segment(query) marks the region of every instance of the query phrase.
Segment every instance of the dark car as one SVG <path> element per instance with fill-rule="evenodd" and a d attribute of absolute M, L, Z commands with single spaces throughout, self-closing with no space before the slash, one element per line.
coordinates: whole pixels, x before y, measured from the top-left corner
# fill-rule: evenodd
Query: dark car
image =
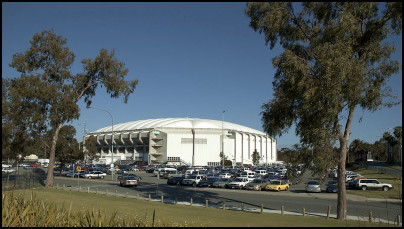
<path fill-rule="evenodd" d="M 33 168 L 32 171 L 34 173 L 44 174 L 45 172 L 43 169 L 39 168 Z"/>
<path fill-rule="evenodd" d="M 331 193 L 336 193 L 338 192 L 337 181 L 333 180 L 334 181 L 329 181 L 326 187 L 326 192 Z"/>
<path fill-rule="evenodd" d="M 156 168 L 150 167 L 149 167 L 145 169 L 146 173 L 153 173 L 155 169 Z"/>
<path fill-rule="evenodd" d="M 202 180 L 196 185 L 199 187 L 210 187 L 214 184 L 213 183 L 219 180 L 219 178 L 208 178 L 204 180 Z"/>
<path fill-rule="evenodd" d="M 186 177 L 171 177 L 167 179 L 167 184 L 172 185 L 180 185 L 182 180 Z"/>

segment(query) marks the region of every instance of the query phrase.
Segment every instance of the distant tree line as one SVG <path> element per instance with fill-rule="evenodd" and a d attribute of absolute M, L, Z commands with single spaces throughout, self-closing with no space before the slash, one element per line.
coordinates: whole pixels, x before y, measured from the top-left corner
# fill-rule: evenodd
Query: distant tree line
<path fill-rule="evenodd" d="M 350 143 L 348 151 L 346 163 L 352 163 L 366 160 L 369 152 L 372 159 L 376 161 L 381 161 L 389 163 L 393 163 L 400 162 L 401 158 L 400 154 L 402 138 L 402 126 L 398 126 L 394 128 L 393 135 L 386 131 L 381 138 L 373 143 L 368 143 L 359 139 L 355 139 Z M 292 148 L 283 148 L 278 151 L 278 160 L 284 161 L 293 164 L 291 165 L 308 164 L 316 162 L 320 163 L 321 158 L 313 157 L 314 154 L 307 148 L 295 144 Z M 335 148 L 328 158 L 322 161 L 330 168 L 336 167 L 338 152 L 336 148 Z"/>

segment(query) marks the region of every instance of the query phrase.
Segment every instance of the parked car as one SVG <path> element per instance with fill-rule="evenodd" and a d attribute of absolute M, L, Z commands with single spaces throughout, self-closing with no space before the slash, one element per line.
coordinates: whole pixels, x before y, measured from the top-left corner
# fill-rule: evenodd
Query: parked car
<path fill-rule="evenodd" d="M 247 190 L 254 190 L 258 191 L 265 190 L 266 185 L 270 183 L 270 180 L 264 179 L 254 179 L 254 180 L 248 183 L 247 184 L 245 187 Z"/>
<path fill-rule="evenodd" d="M 219 180 L 219 178 L 215 177 L 207 177 L 209 178 L 200 181 L 197 185 L 199 187 L 210 187 L 214 184 L 213 183 Z"/>
<path fill-rule="evenodd" d="M 180 185 L 182 180 L 185 178 L 183 177 L 171 177 L 167 179 L 167 184 L 172 185 Z"/>
<path fill-rule="evenodd" d="M 348 174 L 350 175 L 346 175 L 346 181 L 345 182 L 347 183 L 351 181 L 355 178 L 357 177 L 361 177 L 363 175 L 357 174 Z"/>
<path fill-rule="evenodd" d="M 381 182 L 376 179 L 358 179 L 356 185 L 356 187 L 363 190 L 372 189 L 382 189 L 383 191 L 387 191 L 393 188 L 394 187 L 390 184 Z"/>
<path fill-rule="evenodd" d="M 219 188 L 224 188 L 226 185 L 227 184 L 231 182 L 232 181 L 234 180 L 231 178 L 222 178 L 212 184 L 212 187 Z"/>
<path fill-rule="evenodd" d="M 9 167 L 3 167 L 2 169 L 2 173 L 11 173 L 16 172 L 16 170 Z"/>
<path fill-rule="evenodd" d="M 305 190 L 307 192 L 321 192 L 321 190 L 320 183 L 316 180 L 310 180 L 306 183 Z"/>
<path fill-rule="evenodd" d="M 218 177 L 223 178 L 231 178 L 232 174 L 230 173 L 222 173 L 218 175 L 220 176 Z"/>
<path fill-rule="evenodd" d="M 137 187 L 138 183 L 137 177 L 133 175 L 128 175 L 130 176 L 123 176 L 120 180 L 120 186 L 132 186 Z"/>
<path fill-rule="evenodd" d="M 126 168 L 121 168 L 123 169 L 119 169 L 115 172 L 118 174 L 128 174 L 130 170 Z"/>
<path fill-rule="evenodd" d="M 273 180 L 268 184 L 266 185 L 265 190 L 274 191 L 278 191 L 278 192 L 283 190 L 284 191 L 290 190 L 289 189 L 289 184 L 282 180 Z"/>
<path fill-rule="evenodd" d="M 245 187 L 248 182 L 249 184 L 249 181 L 247 177 L 237 177 L 239 178 L 235 178 L 234 180 L 224 186 L 227 188 L 232 188 L 232 189 L 234 188 L 241 189 Z"/>
<path fill-rule="evenodd" d="M 153 173 L 155 169 L 154 167 L 148 167 L 145 169 L 146 173 Z"/>
<path fill-rule="evenodd" d="M 93 178 L 99 178 L 103 179 L 106 175 L 107 174 L 100 171 L 91 171 L 93 172 L 86 173 L 84 174 L 84 178 L 92 179 Z"/>
<path fill-rule="evenodd" d="M 356 186 L 358 182 L 358 179 L 366 179 L 366 177 L 360 176 L 359 177 L 355 177 L 355 178 L 348 182 L 348 188 L 352 189 L 356 189 Z"/>
<path fill-rule="evenodd" d="M 200 181 L 204 179 L 204 175 L 194 175 L 184 179 L 181 182 L 182 185 L 191 185 L 196 186 Z"/>
<path fill-rule="evenodd" d="M 336 193 L 338 192 L 337 181 L 335 180 L 331 180 L 333 181 L 330 181 L 327 183 L 326 190 L 327 193 Z"/>
<path fill-rule="evenodd" d="M 172 170 L 174 171 L 167 171 L 163 173 L 161 177 L 164 179 L 168 179 L 169 177 L 178 176 L 183 176 L 183 175 L 180 171 L 174 170 L 176 171 Z"/>

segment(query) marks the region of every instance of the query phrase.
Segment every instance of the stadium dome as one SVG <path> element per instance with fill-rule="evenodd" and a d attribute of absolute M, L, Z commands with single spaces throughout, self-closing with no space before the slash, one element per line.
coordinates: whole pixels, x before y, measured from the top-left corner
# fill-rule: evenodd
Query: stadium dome
<path fill-rule="evenodd" d="M 97 146 L 100 159 L 100 163 L 106 164 L 128 162 L 140 164 L 173 164 L 202 165 L 220 165 L 220 155 L 223 147 L 226 160 L 231 160 L 233 165 L 239 165 L 252 164 L 252 152 L 257 151 L 261 157 L 260 161 L 261 165 L 276 162 L 276 140 L 268 136 L 263 132 L 244 126 L 228 122 L 224 122 L 217 120 L 190 118 L 163 118 L 157 119 L 140 120 L 108 126 L 87 134 L 85 140 L 91 136 L 95 136 L 97 140 Z M 113 157 L 112 154 L 112 146 L 111 142 L 113 142 Z"/>

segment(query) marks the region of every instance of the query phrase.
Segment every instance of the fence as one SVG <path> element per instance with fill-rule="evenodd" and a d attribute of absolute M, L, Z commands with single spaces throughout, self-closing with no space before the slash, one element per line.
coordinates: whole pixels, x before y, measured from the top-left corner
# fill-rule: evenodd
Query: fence
<path fill-rule="evenodd" d="M 35 187 L 43 187 L 45 183 L 46 178 L 46 174 L 36 174 L 29 170 L 25 170 L 21 168 L 18 172 L 16 172 L 9 174 L 2 174 L 2 190 L 23 189 L 29 189 Z"/>
<path fill-rule="evenodd" d="M 208 208 L 217 208 L 225 210 L 243 211 L 247 212 L 266 213 L 272 213 L 284 215 L 285 214 L 291 215 L 312 216 L 326 218 L 336 218 L 336 214 L 331 214 L 331 206 L 324 206 L 324 213 L 315 213 L 309 212 L 307 208 L 303 207 L 301 212 L 293 211 L 287 211 L 283 205 L 280 209 L 275 209 L 267 207 L 262 204 L 259 206 L 247 206 L 243 203 L 239 203 L 238 205 L 230 205 L 227 201 L 215 202 L 205 198 L 204 201 L 196 201 L 192 197 L 180 199 L 176 196 L 169 198 L 163 195 L 159 195 L 155 193 L 136 193 L 136 195 L 128 195 L 129 192 L 123 193 L 119 193 L 116 191 L 111 191 L 107 189 L 103 190 L 98 190 L 98 188 L 92 189 L 89 187 L 84 188 L 80 187 L 74 187 L 56 184 L 54 188 L 58 189 L 91 193 L 101 195 L 107 195 L 126 198 L 130 198 L 139 200 L 159 202 L 163 204 L 169 204 L 178 205 L 176 204 Z M 385 223 L 395 225 L 401 225 L 401 215 L 397 215 L 393 221 L 381 219 L 373 215 L 372 211 L 369 211 L 369 215 L 364 217 L 354 216 L 348 216 L 347 219 L 364 221 Z"/>

